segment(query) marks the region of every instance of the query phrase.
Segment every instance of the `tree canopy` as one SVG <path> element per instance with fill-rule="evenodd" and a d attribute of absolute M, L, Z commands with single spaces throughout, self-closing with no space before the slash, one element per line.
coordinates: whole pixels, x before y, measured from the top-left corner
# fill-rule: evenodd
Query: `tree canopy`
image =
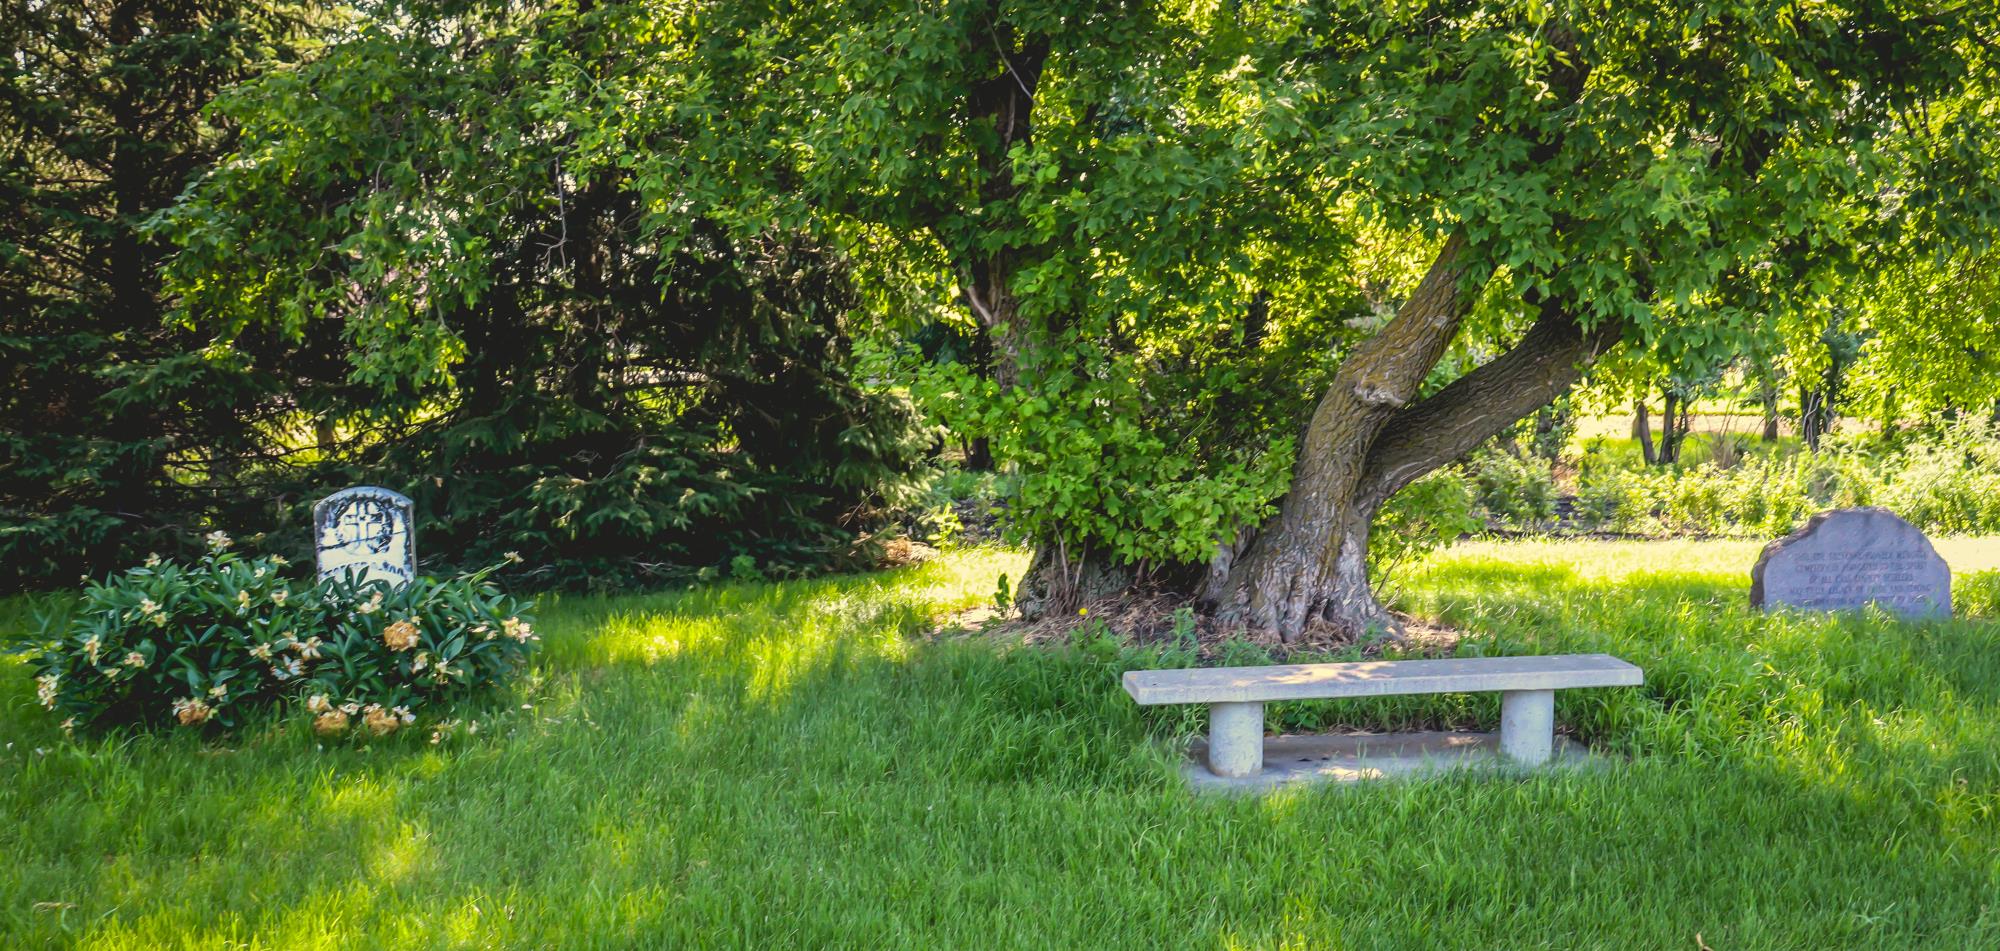
<path fill-rule="evenodd" d="M 1987 399 L 1997 222 L 1995 72 L 2000 12 L 1981 2 L 1740 0 L 1081 3 L 1072 0 L 562 1 L 388 0 L 363 5 L 308 62 L 245 82 L 213 114 L 242 133 L 149 233 L 178 249 L 164 274 L 178 333 L 203 338 L 209 364 L 254 367 L 284 393 L 262 430 L 315 428 L 312 449 L 343 472 L 388 471 L 486 501 L 463 510 L 454 539 L 490 519 L 561 554 L 598 547 L 577 520 L 610 519 L 613 562 L 635 559 L 665 530 L 684 533 L 675 557 L 713 562 L 768 536 L 826 551 L 858 510 L 889 499 L 920 445 L 905 399 L 1012 471 L 1009 528 L 1042 553 L 1021 592 L 1030 610 L 1064 607 L 1141 582 L 1196 590 L 1219 616 L 1289 636 L 1320 622 L 1354 633 L 1393 624 L 1369 589 L 1369 528 L 1391 496 L 1594 375 L 1609 390 L 1694 385 L 1739 359 L 1805 381 L 1824 369 L 1827 333 L 1855 334 L 1859 387 L 1931 404 Z M 748 525 L 730 545 L 687 548 L 722 522 Z M 1915 374 L 1909 357 L 1929 350 L 1949 369 Z M 770 511 L 799 514 L 798 531 L 775 529 Z"/>

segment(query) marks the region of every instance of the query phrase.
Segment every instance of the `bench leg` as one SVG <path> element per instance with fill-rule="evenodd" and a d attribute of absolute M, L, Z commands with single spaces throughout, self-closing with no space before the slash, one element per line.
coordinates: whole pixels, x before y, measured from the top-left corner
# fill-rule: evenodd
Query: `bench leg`
<path fill-rule="evenodd" d="M 1212 703 L 1208 748 L 1208 764 L 1211 772 L 1220 777 L 1237 778 L 1255 775 L 1261 772 L 1263 765 L 1263 704 L 1259 702 Z"/>
<path fill-rule="evenodd" d="M 1521 765 L 1534 766 L 1546 763 L 1552 756 L 1554 729 L 1553 705 L 1554 691 L 1549 690 L 1502 691 L 1502 709 L 1500 733 L 1500 746 L 1506 757 Z"/>

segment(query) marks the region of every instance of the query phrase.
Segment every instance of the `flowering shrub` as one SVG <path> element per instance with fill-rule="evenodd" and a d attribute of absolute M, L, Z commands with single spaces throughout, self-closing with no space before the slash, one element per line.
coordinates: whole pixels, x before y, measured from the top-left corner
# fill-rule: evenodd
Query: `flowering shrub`
<path fill-rule="evenodd" d="M 229 551 L 228 537 L 215 533 L 206 556 L 187 566 L 152 558 L 143 566 L 86 586 L 78 611 L 66 623 L 44 624 L 42 649 L 32 661 L 41 704 L 65 717 L 64 728 L 119 724 L 235 727 L 249 711 L 290 703 L 304 704 L 320 733 L 331 735 L 354 729 L 380 736 L 409 723 L 427 705 L 456 701 L 506 680 L 537 642 L 525 609 L 486 580 L 493 568 L 449 580 L 419 579 L 401 588 L 344 577 L 306 584 L 284 576 L 285 562 L 278 557 L 246 558 Z"/>

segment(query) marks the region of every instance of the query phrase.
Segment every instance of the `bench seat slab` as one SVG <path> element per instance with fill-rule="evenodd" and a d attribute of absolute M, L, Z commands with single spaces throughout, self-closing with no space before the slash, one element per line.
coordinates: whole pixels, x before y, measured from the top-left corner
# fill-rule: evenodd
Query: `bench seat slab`
<path fill-rule="evenodd" d="M 1123 678 L 1124 689 L 1141 705 L 1192 703 L 1238 703 L 1411 694 L 1504 691 L 1530 691 L 1640 685 L 1644 677 L 1639 667 L 1606 654 L 1572 655 L 1489 657 L 1270 666 L 1127 671 Z"/>

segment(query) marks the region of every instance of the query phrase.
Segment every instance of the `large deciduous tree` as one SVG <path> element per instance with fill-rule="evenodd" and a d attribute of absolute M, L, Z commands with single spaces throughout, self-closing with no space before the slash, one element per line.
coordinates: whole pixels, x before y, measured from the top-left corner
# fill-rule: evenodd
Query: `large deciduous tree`
<path fill-rule="evenodd" d="M 1365 557 L 1372 518 L 1393 494 L 1561 394 L 1596 357 L 1619 345 L 1659 348 L 1667 365 L 1711 364 L 1755 323 L 1804 304 L 1896 242 L 1977 244 L 1993 231 L 1994 195 L 1984 149 L 1995 115 L 1969 92 L 1990 82 L 2000 18 L 1990 5 L 1881 0 L 1836 4 L 1454 0 L 1214 6 L 972 0 L 923 4 L 878 2 L 732 3 L 684 7 L 685 41 L 662 63 L 657 101 L 710 120 L 698 148 L 652 161 L 690 194 L 725 195 L 747 220 L 786 213 L 875 230 L 950 276 L 967 314 L 993 339 L 997 380 L 956 394 L 1023 473 L 1014 515 L 1043 553 L 1023 591 L 1057 606 L 1140 575 L 1208 568 L 1203 597 L 1221 617 L 1290 637 L 1323 622 L 1350 636 L 1394 624 L 1371 590 Z M 1372 297 L 1360 276 L 1384 246 L 1427 250 L 1419 278 Z M 1463 362 L 1473 330 L 1506 345 L 1477 366 Z M 1300 343 L 1326 360 L 1259 362 Z M 1202 412 L 1209 403 L 1238 408 L 1226 433 Z"/>
<path fill-rule="evenodd" d="M 214 349 L 270 364 L 273 374 L 302 363 L 313 370 L 289 375 L 293 432 L 313 430 L 314 475 L 393 484 L 416 498 L 427 556 L 443 563 L 490 562 L 511 551 L 528 558 L 542 583 L 595 587 L 679 579 L 717 571 L 796 573 L 867 561 L 856 537 L 880 525 L 884 500 L 902 490 L 925 442 L 903 397 L 862 379 L 849 325 L 863 305 L 851 265 L 822 240 L 774 226 L 733 233 L 632 171 L 634 151 L 671 151 L 684 131 L 669 118 L 620 138 L 606 135 L 624 92 L 652 61 L 639 5 L 372 4 L 354 29 L 305 67 L 265 77 L 223 100 L 241 141 L 160 224 L 179 248 L 167 272 L 184 320 L 215 335 Z"/>

